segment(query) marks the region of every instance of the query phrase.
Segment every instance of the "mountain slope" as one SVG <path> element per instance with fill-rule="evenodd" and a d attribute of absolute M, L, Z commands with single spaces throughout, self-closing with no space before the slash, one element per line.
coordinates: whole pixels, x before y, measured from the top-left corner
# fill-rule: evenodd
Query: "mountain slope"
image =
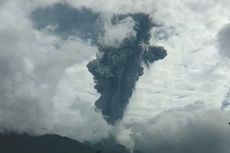
<path fill-rule="evenodd" d="M 0 153 L 96 153 L 97 151 L 88 146 L 77 141 L 66 137 L 62 137 L 57 135 L 53 135 L 35 136 L 21 135 L 17 135 L 13 134 L 5 135 L 0 134 Z"/>

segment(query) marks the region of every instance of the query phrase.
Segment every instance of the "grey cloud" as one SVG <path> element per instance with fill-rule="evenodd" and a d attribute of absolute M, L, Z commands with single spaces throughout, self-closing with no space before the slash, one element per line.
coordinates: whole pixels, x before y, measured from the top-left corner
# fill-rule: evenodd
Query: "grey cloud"
<path fill-rule="evenodd" d="M 219 50 L 221 54 L 222 55 L 228 57 L 230 57 L 230 24 L 225 25 L 219 32 L 218 35 L 218 42 Z"/>
<path fill-rule="evenodd" d="M 226 94 L 224 100 L 223 99 L 221 108 L 222 110 L 226 110 L 227 109 L 228 111 L 230 104 L 230 89 Z"/>
<path fill-rule="evenodd" d="M 67 4 L 57 3 L 53 5 L 45 7 L 46 8 L 39 8 L 33 11 L 31 15 L 31 17 L 34 22 L 35 27 L 40 30 L 40 29 L 44 29 L 48 26 L 52 25 L 55 27 L 52 31 L 61 36 L 65 39 L 71 35 L 76 35 L 81 38 L 86 40 L 90 39 L 95 42 L 95 41 L 99 34 L 100 30 L 100 26 L 99 13 L 92 12 L 90 9 L 82 8 L 76 9 Z"/>
<path fill-rule="evenodd" d="M 0 0 L 0 9 L 6 2 L 6 0 L 2 0 L 1 2 Z"/>

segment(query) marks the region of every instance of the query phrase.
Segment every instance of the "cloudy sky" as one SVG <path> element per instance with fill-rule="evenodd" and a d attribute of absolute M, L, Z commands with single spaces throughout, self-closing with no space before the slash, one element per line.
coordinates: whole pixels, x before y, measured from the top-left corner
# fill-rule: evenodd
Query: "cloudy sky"
<path fill-rule="evenodd" d="M 214 153 L 228 153 L 230 141 L 229 111 L 230 101 L 230 0 L 160 0 L 68 0 L 0 0 L 0 132 L 12 132 L 36 134 L 54 133 L 70 137 L 82 141 L 96 142 L 111 135 L 115 137 L 119 143 L 132 150 L 134 148 L 147 152 L 178 153 L 182 152 L 201 153 L 205 152 Z M 138 82 L 123 119 L 114 126 L 108 125 L 100 112 L 95 110 L 94 102 L 100 96 L 94 89 L 93 77 L 88 71 L 86 65 L 98 54 L 98 49 L 94 42 L 98 31 L 102 29 L 106 32 L 99 40 L 108 45 L 115 45 L 134 33 L 132 20 L 127 20 L 114 26 L 109 20 L 113 14 L 139 13 L 139 12 L 150 14 L 153 23 L 159 25 L 151 30 L 151 44 L 164 47 L 168 53 L 166 58 L 151 65 L 149 69 L 145 68 L 145 73 Z"/>

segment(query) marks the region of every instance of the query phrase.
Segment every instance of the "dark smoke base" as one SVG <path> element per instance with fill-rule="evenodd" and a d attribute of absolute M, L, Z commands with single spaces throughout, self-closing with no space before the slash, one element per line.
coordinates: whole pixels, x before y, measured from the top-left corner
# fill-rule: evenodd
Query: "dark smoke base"
<path fill-rule="evenodd" d="M 143 68 L 142 63 L 144 62 L 149 68 L 149 64 L 164 58 L 167 54 L 166 50 L 162 47 L 157 47 L 149 46 L 149 41 L 151 36 L 150 31 L 153 26 L 148 15 L 140 13 L 139 14 L 121 15 L 114 18 L 114 21 L 118 21 L 123 19 L 128 16 L 133 18 L 135 22 L 134 30 L 136 31 L 136 37 L 127 38 L 121 43 L 119 47 L 108 47 L 100 45 L 99 50 L 102 54 L 102 56 L 98 57 L 87 65 L 89 71 L 93 74 L 95 83 L 95 88 L 97 92 L 101 94 L 100 98 L 96 102 L 96 107 L 101 110 L 103 115 L 105 119 L 108 123 L 113 124 L 118 120 L 122 118 L 130 97 L 131 97 L 136 83 L 141 75 L 143 75 Z M 145 44 L 148 48 L 143 48 L 141 45 Z"/>

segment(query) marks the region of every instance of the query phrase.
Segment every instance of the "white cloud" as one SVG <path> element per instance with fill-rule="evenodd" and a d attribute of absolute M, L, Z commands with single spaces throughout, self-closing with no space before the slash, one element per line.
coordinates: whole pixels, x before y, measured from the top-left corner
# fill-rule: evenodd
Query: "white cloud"
<path fill-rule="evenodd" d="M 136 33 L 135 34 L 134 28 L 133 30 L 135 24 L 132 18 L 131 17 L 127 17 L 116 24 L 114 25 L 112 24 L 111 17 L 109 17 L 104 19 L 104 28 L 103 28 L 105 32 L 101 39 L 101 43 L 107 46 L 119 46 L 124 39 L 127 38 L 131 37 L 135 37 Z"/>
<path fill-rule="evenodd" d="M 157 116 L 151 119 L 144 119 L 141 121 L 134 122 L 130 122 L 130 124 L 122 124 L 124 129 L 131 131 L 127 139 L 130 144 L 134 144 L 137 149 L 148 152 L 164 152 L 175 153 L 173 152 L 182 153 L 185 149 L 188 153 L 197 152 L 207 152 L 214 153 L 216 152 L 227 153 L 229 149 L 229 144 L 230 138 L 228 134 L 229 130 L 228 120 L 229 112 L 224 112 L 219 110 L 213 109 L 206 109 L 196 108 L 192 105 L 179 109 L 173 109 L 163 112 Z"/>
<path fill-rule="evenodd" d="M 29 18 L 28 9 L 26 9 L 16 2 L 11 1 L 5 4 L 0 11 L 0 17 L 1 21 L 0 26 L 0 69 L 1 73 L 0 86 L 1 93 L 0 108 L 0 131 L 7 131 L 36 133 L 38 134 L 50 132 L 69 136 L 77 139 L 81 141 L 90 140 L 97 140 L 107 136 L 109 128 L 100 113 L 95 111 L 93 102 L 98 97 L 93 89 L 93 77 L 87 72 L 86 63 L 94 57 L 97 51 L 96 47 L 90 45 L 76 37 L 70 37 L 66 40 L 63 40 L 57 36 L 49 34 L 49 29 L 38 31 L 34 29 Z"/>
<path fill-rule="evenodd" d="M 140 148 L 142 144 L 147 149 L 154 147 L 158 148 L 160 144 L 164 144 L 166 137 L 170 137 L 170 139 L 180 139 L 179 131 L 184 131 L 187 135 L 182 141 L 190 137 L 191 129 L 186 129 L 189 124 L 197 124 L 196 130 L 201 130 L 200 127 L 205 127 L 210 123 L 199 121 L 202 118 L 209 120 L 209 117 L 201 116 L 208 108 L 216 111 L 220 110 L 222 101 L 224 100 L 225 96 L 229 89 L 229 68 L 222 56 L 220 56 L 217 46 L 217 34 L 229 21 L 229 6 L 224 6 L 225 2 L 215 1 L 202 2 L 193 0 L 175 1 L 164 0 L 160 1 L 154 1 L 153 17 L 154 21 L 162 25 L 160 30 L 156 28 L 152 31 L 154 36 L 151 41 L 151 44 L 156 44 L 165 47 L 168 52 L 168 56 L 164 60 L 157 62 L 148 69 L 145 69 L 144 77 L 143 75 L 137 84 L 134 94 L 130 102 L 125 116 L 121 124 L 133 132 L 134 137 L 125 138 L 134 142 L 126 142 L 126 144 L 134 144 Z M 177 120 L 179 111 L 181 107 L 185 107 L 190 105 L 193 105 L 200 109 L 198 114 L 194 112 L 187 116 L 187 111 L 181 114 L 181 117 L 186 123 Z M 224 119 L 225 123 L 218 126 L 211 125 L 210 129 L 214 128 L 213 130 L 221 135 L 226 144 L 230 140 L 223 138 L 227 131 L 221 128 L 226 126 L 228 121 Z M 160 125 L 149 122 L 160 114 L 168 116 L 168 110 L 175 110 L 169 119 L 162 117 L 158 121 L 164 123 Z M 228 116 L 228 112 L 221 112 L 222 115 L 209 113 L 212 118 L 219 116 L 220 121 Z M 164 128 L 164 124 L 166 129 L 168 127 L 175 130 L 169 130 L 165 132 L 157 129 Z M 221 43 L 227 44 L 228 39 L 224 39 Z M 135 126 L 141 127 L 137 132 Z M 158 142 L 155 146 L 153 140 Z M 144 131 L 148 131 L 146 134 Z"/>
<path fill-rule="evenodd" d="M 216 38 L 218 32 L 226 23 L 228 16 L 224 9 L 216 2 L 201 3 L 197 1 L 169 1 L 165 0 L 155 2 L 156 10 L 153 19 L 167 28 L 173 29 L 173 33 L 169 33 L 168 39 L 158 39 L 158 37 L 154 37 L 151 43 L 163 46 L 168 50 L 168 56 L 162 61 L 155 63 L 149 70 L 145 69 L 145 74 L 141 78 L 137 85 L 135 93 L 130 103 L 127 115 L 134 118 L 138 116 L 137 114 L 151 116 L 151 114 L 145 110 L 148 109 L 155 114 L 173 107 L 184 105 L 198 101 L 201 101 L 207 104 L 207 107 L 218 108 L 227 90 L 229 79 L 229 69 L 224 66 L 218 52 Z M 202 13 L 193 8 L 196 4 L 201 7 L 207 6 Z"/>

